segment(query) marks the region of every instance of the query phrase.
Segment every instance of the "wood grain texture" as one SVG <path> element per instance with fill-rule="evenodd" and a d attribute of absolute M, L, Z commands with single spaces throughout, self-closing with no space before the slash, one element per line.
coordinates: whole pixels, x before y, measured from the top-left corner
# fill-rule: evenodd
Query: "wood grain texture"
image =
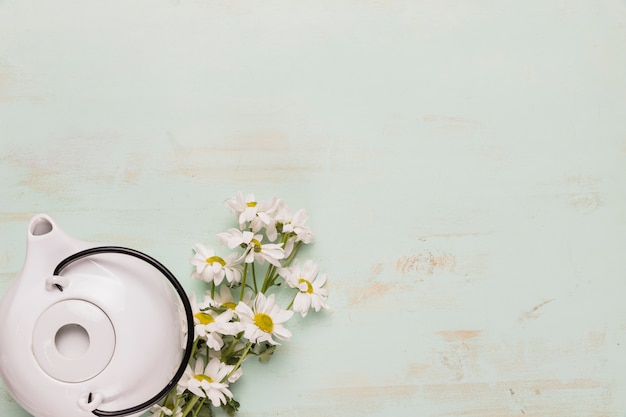
<path fill-rule="evenodd" d="M 307 208 L 318 242 L 306 251 L 330 277 L 330 312 L 289 322 L 293 334 L 268 365 L 250 362 L 234 390 L 242 405 L 239 416 L 493 416 L 624 417 L 626 413 L 626 323 L 624 242 L 626 213 L 626 1 L 547 0 L 522 3 L 497 1 L 240 1 L 184 0 L 84 2 L 64 0 L 52 3 L 0 1 L 0 293 L 4 293 L 23 265 L 27 222 L 35 213 L 48 212 L 67 232 L 84 240 L 131 246 L 158 257 L 193 289 L 188 261 L 195 242 L 217 246 L 216 233 L 233 224 L 222 203 L 241 189 L 262 199 L 277 195 L 294 208 Z M 27 416 L 1 386 L 0 416 Z"/>

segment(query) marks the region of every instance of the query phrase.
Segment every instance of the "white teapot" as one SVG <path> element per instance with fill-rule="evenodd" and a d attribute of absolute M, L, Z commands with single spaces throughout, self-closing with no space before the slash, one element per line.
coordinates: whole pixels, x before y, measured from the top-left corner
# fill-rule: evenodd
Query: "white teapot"
<path fill-rule="evenodd" d="M 114 246 L 97 246 L 71 238 L 60 229 L 48 215 L 40 214 L 31 219 L 28 229 L 28 246 L 23 269 L 4 297 L 0 306 L 0 374 L 11 394 L 20 405 L 35 417 L 57 417 L 120 416 L 137 415 L 158 401 L 174 387 L 184 372 L 191 353 L 194 334 L 192 310 L 183 288 L 170 271 L 153 258 L 132 249 Z"/>

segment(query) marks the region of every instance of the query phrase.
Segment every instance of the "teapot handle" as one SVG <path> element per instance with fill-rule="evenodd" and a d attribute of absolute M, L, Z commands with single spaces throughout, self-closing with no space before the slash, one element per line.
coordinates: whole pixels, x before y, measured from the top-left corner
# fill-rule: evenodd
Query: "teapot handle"
<path fill-rule="evenodd" d="M 187 325 L 187 338 L 184 355 L 180 365 L 176 373 L 163 389 L 150 399 L 136 406 L 116 411 L 107 411 L 95 409 L 91 412 L 98 417 L 116 417 L 125 416 L 137 413 L 148 408 L 163 398 L 178 382 L 184 373 L 191 356 L 194 338 L 194 325 L 192 308 L 183 287 L 172 273 L 163 265 L 155 259 L 139 251 L 125 247 L 115 246 L 99 246 L 80 251 L 69 256 L 61 261 L 54 270 L 54 276 L 59 276 L 63 270 L 72 263 L 80 259 L 93 255 L 107 253 L 123 254 L 137 258 L 150 264 L 165 276 L 176 291 L 184 306 Z M 63 291 L 63 287 L 58 284 L 54 284 L 59 290 Z M 92 399 L 91 392 L 87 398 Z"/>

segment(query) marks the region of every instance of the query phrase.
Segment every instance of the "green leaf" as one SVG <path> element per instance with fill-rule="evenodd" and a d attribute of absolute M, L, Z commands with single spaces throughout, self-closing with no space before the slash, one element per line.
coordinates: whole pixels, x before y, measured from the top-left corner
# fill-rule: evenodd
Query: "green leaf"
<path fill-rule="evenodd" d="M 211 405 L 207 403 L 205 403 L 200 409 L 198 413 L 197 412 L 197 417 L 213 417 L 213 413 Z"/>
<path fill-rule="evenodd" d="M 263 363 L 267 363 L 271 358 L 276 348 L 276 346 L 274 345 L 270 345 L 262 352 L 258 355 L 259 359 L 259 361 Z"/>
<path fill-rule="evenodd" d="M 228 399 L 227 403 L 221 406 L 224 411 L 231 417 L 235 416 L 234 415 L 238 410 L 241 404 L 232 398 L 229 399 Z"/>
<path fill-rule="evenodd" d="M 226 358 L 222 361 L 228 365 L 234 365 L 238 362 L 239 358 L 238 356 L 230 356 Z"/>

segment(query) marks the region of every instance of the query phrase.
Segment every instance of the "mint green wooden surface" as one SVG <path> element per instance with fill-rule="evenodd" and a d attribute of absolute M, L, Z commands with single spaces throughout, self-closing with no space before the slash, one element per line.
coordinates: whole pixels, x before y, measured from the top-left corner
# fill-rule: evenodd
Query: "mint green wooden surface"
<path fill-rule="evenodd" d="M 208 1 L 0 1 L 0 290 L 3 294 L 22 267 L 28 219 L 37 212 L 49 213 L 64 230 L 80 239 L 134 247 L 160 259 L 192 289 L 188 259 L 196 242 L 217 246 L 215 234 L 233 223 L 222 203 L 238 191 L 253 192 L 260 199 L 279 196 L 294 208 L 306 207 L 318 240 L 307 252 L 330 277 L 330 312 L 290 323 L 294 336 L 267 366 L 250 361 L 234 392 L 242 404 L 239 416 L 474 416 L 626 416 L 626 325 L 624 236 L 626 223 L 626 0 L 473 1 Z M 0 391 L 0 416 L 27 417 L 2 387 Z"/>

